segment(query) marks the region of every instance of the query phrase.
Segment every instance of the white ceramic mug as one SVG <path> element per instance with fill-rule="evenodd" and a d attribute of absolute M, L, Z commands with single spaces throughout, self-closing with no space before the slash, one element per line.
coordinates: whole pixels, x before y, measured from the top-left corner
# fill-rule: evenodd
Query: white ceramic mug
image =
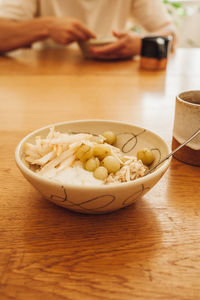
<path fill-rule="evenodd" d="M 193 90 L 191 91 L 186 91 L 179 94 L 176 98 L 176 102 L 175 113 L 173 134 L 172 147 L 173 150 L 188 139 L 196 131 L 200 128 L 200 90 Z M 186 163 L 197 166 L 200 166 L 200 133 L 189 143 L 183 147 L 178 151 L 174 155 L 175 158 Z"/>

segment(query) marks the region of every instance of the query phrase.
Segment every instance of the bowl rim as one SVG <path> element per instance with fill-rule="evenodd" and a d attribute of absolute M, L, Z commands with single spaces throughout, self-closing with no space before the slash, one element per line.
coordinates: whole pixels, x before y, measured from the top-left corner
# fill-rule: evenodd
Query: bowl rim
<path fill-rule="evenodd" d="M 31 132 L 25 136 L 21 140 L 17 145 L 15 151 L 15 161 L 18 167 L 22 172 L 27 174 L 34 179 L 44 183 L 56 186 L 61 186 L 67 189 L 72 189 L 76 190 L 78 189 L 89 190 L 93 190 L 97 189 L 104 190 L 115 188 L 126 187 L 133 186 L 137 184 L 142 184 L 146 181 L 146 177 L 150 179 L 154 177 L 159 174 L 164 174 L 168 167 L 172 158 L 170 157 L 158 167 L 159 168 L 149 174 L 139 178 L 132 181 L 120 183 L 116 183 L 105 185 L 86 185 L 62 183 L 58 181 L 51 179 L 43 177 L 28 168 L 22 161 L 20 157 L 20 152 L 21 148 L 27 139 L 28 139 L 32 136 L 40 132 L 53 126 L 57 126 L 80 123 L 91 123 L 95 122 L 100 123 L 106 123 L 106 122 L 115 124 L 133 126 L 139 129 L 143 129 L 149 132 L 154 135 L 164 143 L 167 148 L 169 154 L 171 151 L 169 145 L 156 133 L 150 130 L 138 125 L 134 124 L 130 122 L 125 122 L 116 120 L 98 119 L 81 119 L 79 120 L 65 121 L 57 123 L 53 123 L 40 128 L 35 130 Z"/>

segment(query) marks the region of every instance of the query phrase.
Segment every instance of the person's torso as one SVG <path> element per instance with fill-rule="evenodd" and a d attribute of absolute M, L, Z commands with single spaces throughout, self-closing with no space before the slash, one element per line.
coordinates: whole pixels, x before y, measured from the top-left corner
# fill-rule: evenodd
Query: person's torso
<path fill-rule="evenodd" d="M 125 29 L 126 23 L 130 13 L 131 7 L 131 0 L 80 0 L 40 0 L 37 15 L 44 16 L 48 16 L 67 17 L 76 18 L 83 22 L 87 26 L 98 35 L 104 36 L 108 36 L 112 34 L 112 30 L 121 31 Z"/>

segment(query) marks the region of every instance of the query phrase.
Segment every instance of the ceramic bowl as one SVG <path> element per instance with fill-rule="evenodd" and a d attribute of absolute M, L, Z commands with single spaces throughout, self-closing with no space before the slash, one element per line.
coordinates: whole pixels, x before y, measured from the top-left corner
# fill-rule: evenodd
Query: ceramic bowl
<path fill-rule="evenodd" d="M 117 39 L 113 37 L 109 37 L 103 38 L 103 37 L 101 38 L 91 39 L 87 41 L 79 42 L 79 46 L 82 52 L 84 57 L 89 58 L 91 58 L 90 51 L 89 52 L 91 46 L 99 47 L 110 44 L 116 41 Z"/>
<path fill-rule="evenodd" d="M 152 188 L 161 178 L 168 168 L 170 162 L 170 158 L 162 164 L 150 174 L 130 182 L 96 186 L 86 186 L 66 184 L 59 184 L 58 182 L 42 177 L 30 169 L 23 159 L 23 148 L 25 143 L 29 142 L 33 143 L 36 136 L 44 137 L 48 134 L 49 129 L 52 125 L 39 129 L 31 133 L 22 139 L 16 148 L 15 157 L 17 165 L 26 179 L 47 199 L 70 210 L 83 213 L 92 214 L 98 214 L 111 212 L 128 206 L 134 203 L 136 199 L 140 198 Z M 155 157 L 154 164 L 158 162 L 168 154 L 170 153 L 170 148 L 162 138 L 155 133 L 147 129 L 127 123 L 117 121 L 99 120 L 80 120 L 55 124 L 56 131 L 65 132 L 85 132 L 95 134 L 100 134 L 105 131 L 112 130 L 117 136 L 117 142 L 116 146 L 128 155 L 136 155 L 137 151 L 145 147 L 149 147 L 153 150 Z"/>

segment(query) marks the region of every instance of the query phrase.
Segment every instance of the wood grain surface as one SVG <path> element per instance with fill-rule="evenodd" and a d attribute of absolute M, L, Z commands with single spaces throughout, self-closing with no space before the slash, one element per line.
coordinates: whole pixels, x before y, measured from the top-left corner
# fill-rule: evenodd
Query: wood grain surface
<path fill-rule="evenodd" d="M 0 227 L 0 300 L 7 300 L 60 300 L 64 299 L 71 300 L 127 300 L 138 299 L 195 300 L 200 299 L 200 168 L 188 165 L 172 159 L 169 170 L 154 188 L 132 206 L 107 215 L 88 215 L 73 213 L 46 200 L 27 182 L 16 167 L 14 156 L 14 150 L 20 139 L 33 130 L 52 123 L 70 120 L 95 118 L 127 121 L 154 131 L 165 139 L 171 146 L 176 93 L 184 90 L 199 89 L 200 79 L 200 49 L 179 49 L 170 59 L 166 71 L 152 72 L 139 70 L 139 60 L 112 62 L 89 61 L 83 58 L 79 50 L 22 50 L 0 57 Z"/>

